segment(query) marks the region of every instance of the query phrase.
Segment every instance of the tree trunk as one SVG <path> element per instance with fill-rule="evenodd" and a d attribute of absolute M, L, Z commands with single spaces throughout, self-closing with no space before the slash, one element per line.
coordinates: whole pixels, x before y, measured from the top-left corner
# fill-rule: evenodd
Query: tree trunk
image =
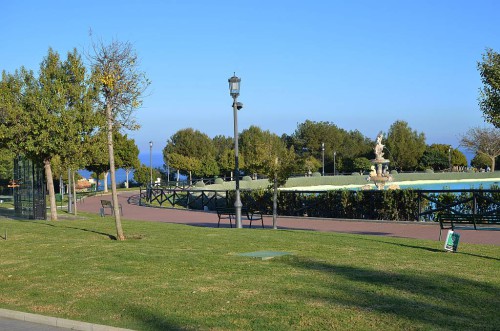
<path fill-rule="evenodd" d="M 76 215 L 77 215 L 77 206 L 76 202 L 77 202 L 76 188 L 75 175 L 75 171 L 72 171 L 71 173 L 72 177 L 73 191 L 73 214 Z"/>
<path fill-rule="evenodd" d="M 125 170 L 126 174 L 126 182 L 125 187 L 128 188 L 129 188 L 129 175 L 130 171 L 127 167 Z"/>
<path fill-rule="evenodd" d="M 494 172 L 495 170 L 495 157 L 490 157 L 492 162 L 491 172 Z"/>
<path fill-rule="evenodd" d="M 103 185 L 104 191 L 106 194 L 108 191 L 108 179 L 109 171 L 108 171 L 104 173 Z"/>
<path fill-rule="evenodd" d="M 115 223 L 117 234 L 117 240 L 125 240 L 122 228 L 120 211 L 118 199 L 117 194 L 115 172 L 115 164 L 113 142 L 113 135 L 112 137 L 113 129 L 113 121 L 111 105 L 108 104 L 106 108 L 107 122 L 108 125 L 107 128 L 109 160 L 111 180 L 112 198 L 115 219 Z"/>
<path fill-rule="evenodd" d="M 273 188 L 273 229 L 277 229 L 277 189 L 278 187 L 277 182 L 277 178 L 274 179 Z"/>
<path fill-rule="evenodd" d="M 50 160 L 46 159 L 45 161 L 44 159 L 44 164 L 45 174 L 47 182 L 47 188 L 49 192 L 50 209 L 51 217 L 51 221 L 57 221 L 57 208 L 54 189 L 53 178 L 51 168 Z"/>

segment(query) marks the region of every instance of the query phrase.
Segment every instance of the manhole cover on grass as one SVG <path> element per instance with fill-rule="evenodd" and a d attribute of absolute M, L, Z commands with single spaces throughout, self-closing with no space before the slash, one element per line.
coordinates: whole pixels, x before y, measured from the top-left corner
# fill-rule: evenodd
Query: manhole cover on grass
<path fill-rule="evenodd" d="M 268 251 L 256 251 L 258 252 L 253 252 L 243 253 L 237 254 L 240 256 L 250 257 L 265 260 L 271 259 L 275 257 L 283 256 L 287 255 L 291 255 L 293 254 L 288 252 Z"/>

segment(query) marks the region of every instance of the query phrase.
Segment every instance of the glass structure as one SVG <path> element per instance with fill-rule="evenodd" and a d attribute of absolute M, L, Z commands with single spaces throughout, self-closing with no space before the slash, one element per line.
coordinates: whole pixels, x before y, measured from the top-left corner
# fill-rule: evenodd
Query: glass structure
<path fill-rule="evenodd" d="M 16 216 L 31 219 L 46 220 L 46 196 L 44 172 L 43 167 L 23 156 L 18 156 L 14 161 L 14 182 L 18 185 L 14 190 L 14 207 Z"/>

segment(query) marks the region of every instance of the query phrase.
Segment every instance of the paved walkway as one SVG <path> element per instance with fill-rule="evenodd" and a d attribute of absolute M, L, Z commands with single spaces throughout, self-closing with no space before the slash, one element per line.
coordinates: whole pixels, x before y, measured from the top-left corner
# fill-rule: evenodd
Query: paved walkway
<path fill-rule="evenodd" d="M 279 229 L 296 229 L 316 231 L 336 232 L 382 236 L 428 239 L 437 241 L 439 236 L 439 224 L 433 223 L 378 221 L 368 221 L 312 218 L 302 217 L 278 217 L 278 225 Z M 138 206 L 138 191 L 125 191 L 119 193 L 119 200 L 123 209 L 124 219 L 128 219 L 171 223 L 186 224 L 196 226 L 217 227 L 218 218 L 216 212 L 195 211 Z M 481 230 L 459 230 L 461 235 L 460 242 L 465 243 L 500 245 L 500 226 L 491 231 Z M 98 214 L 100 209 L 100 199 L 112 200 L 110 194 L 90 197 L 77 204 L 78 210 L 90 212 Z M 272 217 L 264 216 L 265 228 L 272 228 Z M 228 220 L 221 221 L 221 227 L 229 227 Z M 243 218 L 243 226 L 248 228 L 248 222 Z M 261 227 L 258 223 L 254 221 L 253 227 Z M 443 236 L 447 235 L 444 230 Z"/>

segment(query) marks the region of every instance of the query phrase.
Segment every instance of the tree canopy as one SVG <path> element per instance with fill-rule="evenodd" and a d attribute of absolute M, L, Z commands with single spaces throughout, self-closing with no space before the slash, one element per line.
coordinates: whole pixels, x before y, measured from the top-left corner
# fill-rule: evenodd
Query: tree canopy
<path fill-rule="evenodd" d="M 483 128 L 479 127 L 475 127 L 468 130 L 466 134 L 462 135 L 461 140 L 461 145 L 468 149 L 470 151 L 475 153 L 479 155 L 483 155 L 489 158 L 491 162 L 491 171 L 494 171 L 495 167 L 495 161 L 496 157 L 500 156 L 500 128 L 489 127 Z"/>
<path fill-rule="evenodd" d="M 390 127 L 385 141 L 386 143 L 386 147 L 389 153 L 385 155 L 386 159 L 388 156 L 392 163 L 392 167 L 396 167 L 403 170 L 414 170 L 418 167 L 418 162 L 424 153 L 426 148 L 425 137 L 424 133 L 420 133 L 410 128 L 407 122 L 403 121 L 396 121 Z"/>
<path fill-rule="evenodd" d="M 500 128 L 500 54 L 496 52 L 492 49 L 488 48 L 482 57 L 482 61 L 478 62 L 477 66 L 480 74 L 483 86 L 480 90 L 479 101 L 479 105 L 486 121 L 494 125 L 495 127 Z"/>
<path fill-rule="evenodd" d="M 212 140 L 205 134 L 197 130 L 190 128 L 186 128 L 176 132 L 169 140 L 163 151 L 164 160 L 169 160 L 169 165 L 179 170 L 184 174 L 193 174 L 199 177 L 205 177 L 219 175 L 219 168 L 216 159 L 216 149 Z"/>
<path fill-rule="evenodd" d="M 22 154 L 35 162 L 43 162 L 48 186 L 51 215 L 51 220 L 57 220 L 57 213 L 51 163 L 52 159 L 57 156 L 69 163 L 76 164 L 87 137 L 94 130 L 95 124 L 93 114 L 93 89 L 89 83 L 85 66 L 76 50 L 69 52 L 65 61 L 61 60 L 58 53 L 49 48 L 47 55 L 41 63 L 38 77 L 31 71 L 21 68 L 13 74 L 3 72 L 0 87 L 0 100 L 2 112 L 2 119 L 0 123 L 0 143 L 16 154 Z"/>
<path fill-rule="evenodd" d="M 93 54 L 89 55 L 92 65 L 92 71 L 95 84 L 99 93 L 97 100 L 97 108 L 105 120 L 100 128 L 107 133 L 107 140 L 112 192 L 112 199 L 118 241 L 126 239 L 122 229 L 116 186 L 115 169 L 115 158 L 113 138 L 113 132 L 122 128 L 135 129 L 139 128 L 133 116 L 134 111 L 140 107 L 142 103 L 143 94 L 150 83 L 144 73 L 139 70 L 138 56 L 129 42 L 114 41 L 109 44 L 100 43 L 93 45 Z"/>

